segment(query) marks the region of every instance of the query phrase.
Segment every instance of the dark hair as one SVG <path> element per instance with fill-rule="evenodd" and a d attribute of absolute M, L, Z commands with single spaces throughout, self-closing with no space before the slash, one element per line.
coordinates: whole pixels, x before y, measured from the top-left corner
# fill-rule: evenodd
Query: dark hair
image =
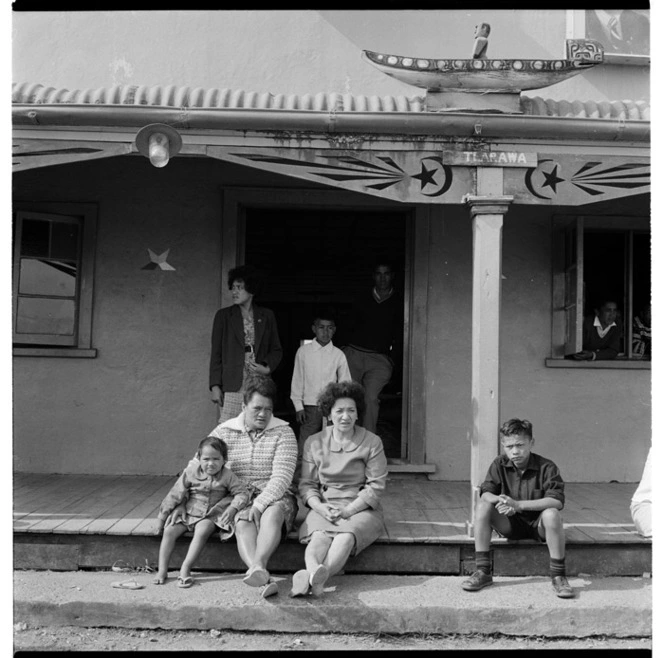
<path fill-rule="evenodd" d="M 318 307 L 312 315 L 312 324 L 315 324 L 317 320 L 327 320 L 331 322 L 336 325 L 336 314 L 333 308 L 327 307 Z"/>
<path fill-rule="evenodd" d="M 228 274 L 228 288 L 231 289 L 235 281 L 239 280 L 244 282 L 245 290 L 254 296 L 259 293 L 262 286 L 262 275 L 253 265 L 241 265 L 230 270 Z"/>
<path fill-rule="evenodd" d="M 318 396 L 317 404 L 324 417 L 328 417 L 336 401 L 342 398 L 350 398 L 355 402 L 359 417 L 365 412 L 364 388 L 359 383 L 350 380 L 346 381 L 329 383 Z"/>
<path fill-rule="evenodd" d="M 533 437 L 533 425 L 527 420 L 521 420 L 517 418 L 506 421 L 500 428 L 500 437 L 505 437 L 523 435 L 527 435 L 531 440 Z"/>
<path fill-rule="evenodd" d="M 395 273 L 395 264 L 394 259 L 387 256 L 380 256 L 374 259 L 373 266 L 373 271 L 374 273 L 379 266 L 386 266 L 390 268 L 391 272 Z"/>
<path fill-rule="evenodd" d="M 592 309 L 597 310 L 601 310 L 606 304 L 611 303 L 615 303 L 618 309 L 620 307 L 617 296 L 607 295 L 599 296 L 596 298 L 596 302 Z"/>
<path fill-rule="evenodd" d="M 199 444 L 196 456 L 200 458 L 203 448 L 207 446 L 211 446 L 211 447 L 219 452 L 226 462 L 228 458 L 227 456 L 228 452 L 226 443 L 221 439 L 216 437 L 210 436 L 206 436 Z"/>
<path fill-rule="evenodd" d="M 243 400 L 245 405 L 249 403 L 254 394 L 258 394 L 268 398 L 275 404 L 277 393 L 276 385 L 270 377 L 259 375 L 253 375 L 246 380 L 243 396 Z"/>

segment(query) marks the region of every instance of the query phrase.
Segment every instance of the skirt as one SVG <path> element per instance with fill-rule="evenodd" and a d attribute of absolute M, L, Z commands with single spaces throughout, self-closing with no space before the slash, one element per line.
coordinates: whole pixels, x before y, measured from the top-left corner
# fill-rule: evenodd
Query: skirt
<path fill-rule="evenodd" d="M 242 408 L 244 401 L 244 392 L 247 380 L 251 376 L 247 365 L 254 360 L 254 353 L 245 353 L 245 363 L 243 373 L 243 380 L 240 389 L 235 392 L 224 392 L 224 403 L 220 409 L 219 420 L 219 424 L 237 416 L 242 412 Z"/>
<path fill-rule="evenodd" d="M 337 523 L 332 523 L 313 510 L 309 511 L 299 530 L 299 543 L 309 544 L 312 534 L 317 531 L 321 531 L 329 536 L 344 533 L 354 534 L 355 544 L 351 556 L 357 555 L 384 533 L 383 516 L 381 512 L 371 509 L 365 509 L 347 519 L 339 519 Z M 338 501 L 344 504 L 348 501 Z M 333 503 L 335 501 L 331 500 L 327 502 Z"/>
<path fill-rule="evenodd" d="M 297 499 L 289 490 L 278 500 L 271 504 L 280 507 L 284 517 L 284 521 L 282 529 L 282 541 L 287 535 L 292 529 L 298 509 Z M 256 490 L 252 495 L 248 506 L 238 512 L 235 518 L 235 523 L 242 520 L 248 521 L 249 515 L 253 501 L 261 492 Z"/>
<path fill-rule="evenodd" d="M 183 523 L 186 527 L 188 532 L 194 532 L 195 525 L 204 519 L 207 519 L 213 522 L 219 531 L 219 537 L 221 541 L 226 541 L 235 535 L 235 521 L 229 524 L 223 525 L 216 520 L 209 517 L 202 517 L 190 515 L 185 512 L 183 518 Z"/>
<path fill-rule="evenodd" d="M 238 416 L 242 412 L 243 398 L 243 391 L 241 390 L 237 392 L 224 392 L 224 405 L 220 408 L 219 419 L 219 424 Z"/>

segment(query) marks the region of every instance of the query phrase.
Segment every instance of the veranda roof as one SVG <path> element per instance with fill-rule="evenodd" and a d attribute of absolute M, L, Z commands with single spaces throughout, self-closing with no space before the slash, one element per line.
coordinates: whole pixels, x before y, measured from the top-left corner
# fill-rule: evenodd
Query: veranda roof
<path fill-rule="evenodd" d="M 428 111 L 425 96 L 369 96 L 333 93 L 290 95 L 219 88 L 209 89 L 172 86 L 119 85 L 94 89 L 72 90 L 29 83 L 14 83 L 12 89 L 13 122 L 15 126 L 138 126 L 157 121 L 194 129 L 295 130 L 327 132 L 351 132 L 450 135 L 472 134 L 477 121 L 482 120 L 482 137 L 511 135 L 548 138 L 579 138 L 644 142 L 650 139 L 650 105 L 644 101 L 604 101 L 556 100 L 520 95 L 521 114 L 462 112 L 455 110 Z"/>

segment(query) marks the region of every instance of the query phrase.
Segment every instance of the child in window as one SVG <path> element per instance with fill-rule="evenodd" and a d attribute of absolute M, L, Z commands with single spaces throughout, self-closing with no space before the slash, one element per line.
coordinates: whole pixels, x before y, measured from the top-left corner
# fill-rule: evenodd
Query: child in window
<path fill-rule="evenodd" d="M 550 553 L 550 574 L 554 591 L 559 598 L 573 598 L 574 593 L 566 577 L 565 556 L 565 539 L 562 519 L 560 512 L 565 502 L 563 481 L 557 466 L 550 460 L 531 452 L 533 443 L 532 424 L 526 420 L 512 419 L 503 424 L 499 431 L 504 454 L 494 459 L 480 488 L 480 495 L 475 512 L 475 543 L 476 571 L 466 580 L 462 582 L 462 588 L 467 591 L 476 591 L 493 584 L 490 550 L 492 528 L 504 537 L 512 540 L 533 539 L 546 543 Z"/>
<path fill-rule="evenodd" d="M 188 531 L 193 531 L 194 535 L 185 559 L 182 563 L 177 581 L 178 587 L 189 588 L 195 583 L 189 572 L 208 538 L 217 528 L 221 529 L 221 539 L 226 540 L 234 534 L 234 520 L 236 513 L 247 505 L 249 498 L 249 488 L 227 467 L 227 445 L 220 439 L 208 436 L 200 442 L 196 456 L 197 461 L 192 460 L 162 502 L 158 516 L 163 535 L 160 547 L 158 572 L 152 583 L 160 585 L 166 582 L 168 574 L 168 566 L 177 538 Z M 169 514 L 185 500 L 185 513 L 183 522 L 173 523 Z"/>
<path fill-rule="evenodd" d="M 651 306 L 648 302 L 641 311 L 639 315 L 634 317 L 633 326 L 633 332 L 632 349 L 634 358 L 647 359 L 651 358 L 652 335 L 651 326 Z"/>

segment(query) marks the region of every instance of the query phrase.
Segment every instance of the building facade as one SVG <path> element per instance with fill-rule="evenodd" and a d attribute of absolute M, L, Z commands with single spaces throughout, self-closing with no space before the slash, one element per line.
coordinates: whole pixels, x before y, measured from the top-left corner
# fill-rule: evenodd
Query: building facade
<path fill-rule="evenodd" d="M 650 362 L 632 351 L 633 319 L 650 299 L 650 230 L 648 53 L 606 50 L 603 64 L 545 89 L 521 93 L 511 111 L 441 105 L 440 98 L 382 74 L 361 59 L 362 49 L 420 57 L 468 58 L 474 25 L 484 20 L 492 24 L 489 57 L 545 61 L 561 57 L 561 43 L 597 28 L 583 12 L 536 10 L 508 12 L 429 12 L 430 27 L 413 23 L 413 30 L 396 30 L 397 20 L 421 21 L 420 12 L 376 12 L 372 22 L 345 12 L 148 12 L 123 15 L 60 14 L 37 50 L 54 52 L 61 66 L 26 49 L 45 16 L 20 14 L 15 21 L 14 148 L 14 467 L 27 472 L 148 474 L 174 474 L 216 420 L 206 384 L 211 327 L 215 310 L 230 303 L 225 276 L 234 265 L 251 261 L 269 274 L 260 302 L 276 313 L 285 357 L 274 375 L 281 393 L 276 415 L 290 419 L 289 385 L 295 350 L 310 333 L 311 310 L 322 303 L 337 308 L 340 343 L 352 298 L 361 287 L 370 287 L 373 259 L 388 254 L 398 265 L 398 284 L 404 295 L 403 354 L 382 399 L 379 426 L 393 470 L 423 472 L 433 479 L 478 481 L 496 450 L 499 422 L 515 416 L 533 421 L 537 450 L 558 462 L 566 481 L 638 481 L 651 439 Z M 577 362 L 563 357 L 580 349 L 581 320 L 606 295 L 616 298 L 622 331 L 621 354 L 613 361 Z M 170 157 L 166 167 L 152 166 L 141 144 L 159 130 L 169 138 Z M 131 38 L 141 28 L 147 39 Z"/>

